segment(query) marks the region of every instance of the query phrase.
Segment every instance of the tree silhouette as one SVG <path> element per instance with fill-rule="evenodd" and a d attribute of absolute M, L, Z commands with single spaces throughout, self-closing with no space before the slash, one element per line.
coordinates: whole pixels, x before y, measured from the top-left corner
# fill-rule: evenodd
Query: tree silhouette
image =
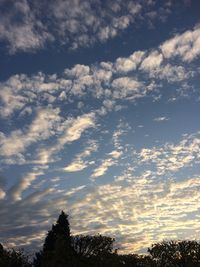
<path fill-rule="evenodd" d="M 158 267 L 190 267 L 200 267 L 200 243 L 195 241 L 189 241 L 185 240 L 187 241 L 167 241 L 169 242 L 164 241 L 160 243 L 154 244 L 152 246 L 148 251 L 151 255 L 151 256 L 156 262 Z"/>
<path fill-rule="evenodd" d="M 85 236 L 81 235 L 77 235 L 77 236 L 72 237 L 72 245 L 77 253 L 79 255 L 85 257 L 96 257 L 102 255 L 109 254 L 113 252 L 113 244 L 115 240 L 113 238 L 105 236 L 99 235 L 92 236 L 88 235 Z"/>
<path fill-rule="evenodd" d="M 59 267 L 68 266 L 72 267 L 74 266 L 78 266 L 78 263 L 75 251 L 72 246 L 71 243 L 70 224 L 69 226 L 68 216 L 62 211 L 55 225 L 52 225 L 52 229 L 49 231 L 47 235 L 43 246 L 43 250 L 39 253 L 36 254 L 36 257 L 34 261 L 34 265 L 40 267 Z"/>
<path fill-rule="evenodd" d="M 73 236 L 72 239 L 72 245 L 77 254 L 78 257 L 82 265 L 80 266 L 112 266 L 108 263 L 110 263 L 110 258 L 112 257 L 113 259 L 113 247 L 114 239 L 110 237 L 104 236 L 98 234 L 93 236 L 87 235 L 85 236 L 81 235 Z"/>
<path fill-rule="evenodd" d="M 0 267 L 31 267 L 31 265 L 29 261 L 28 262 L 28 257 L 26 256 L 22 250 L 13 250 L 15 249 L 8 250 L 4 249 L 2 245 L 0 243 Z"/>
<path fill-rule="evenodd" d="M 56 242 L 59 240 L 57 239 L 61 239 L 65 240 L 65 242 L 66 246 L 70 247 L 71 245 L 71 241 L 70 228 L 68 220 L 68 215 L 67 215 L 62 211 L 55 225 L 52 225 L 52 229 L 48 232 L 43 248 L 44 252 L 52 251 L 55 250 Z"/>

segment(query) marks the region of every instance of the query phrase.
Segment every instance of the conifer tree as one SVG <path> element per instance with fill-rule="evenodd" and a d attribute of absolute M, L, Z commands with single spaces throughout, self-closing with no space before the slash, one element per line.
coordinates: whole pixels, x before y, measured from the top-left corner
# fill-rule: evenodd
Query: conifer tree
<path fill-rule="evenodd" d="M 43 246 L 43 250 L 38 254 L 36 256 L 35 262 L 35 266 L 42 267 L 69 267 L 67 266 L 72 267 L 78 266 L 75 250 L 73 248 L 71 244 L 71 240 L 70 227 L 68 219 L 68 215 L 67 215 L 62 211 L 55 225 L 52 225 L 52 228 L 48 233 Z"/>

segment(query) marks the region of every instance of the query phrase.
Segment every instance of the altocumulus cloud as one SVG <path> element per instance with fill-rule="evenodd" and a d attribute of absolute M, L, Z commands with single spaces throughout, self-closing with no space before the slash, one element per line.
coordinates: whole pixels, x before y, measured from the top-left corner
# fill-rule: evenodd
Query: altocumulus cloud
<path fill-rule="evenodd" d="M 155 6 L 153 1 L 136 0 L 136 1 L 129 0 L 125 3 L 121 0 L 118 1 L 110 0 L 103 3 L 99 0 L 75 1 L 64 0 L 50 1 L 43 1 L 42 5 L 38 0 L 31 3 L 26 0 L 12 1 L 9 4 L 5 1 L 1 1 L 0 25 L 0 40 L 6 42 L 10 53 L 12 54 L 18 51 L 34 51 L 42 48 L 49 43 L 53 43 L 57 40 L 61 45 L 65 44 L 67 48 L 76 49 L 83 46 L 90 46 L 97 42 L 104 42 L 115 37 L 132 25 L 144 23 L 144 18 L 148 25 L 152 25 L 156 19 L 162 21 L 169 15 L 173 6 L 164 2 L 160 8 L 156 10 L 157 16 L 149 15 L 155 13 Z"/>
<path fill-rule="evenodd" d="M 199 131 L 192 128 L 191 132 L 185 135 L 177 134 L 176 140 L 166 141 L 159 145 L 152 142 L 147 145 L 144 140 L 148 124 L 145 120 L 132 122 L 134 109 L 136 118 L 143 111 L 136 108 L 145 101 L 149 101 L 155 105 L 165 100 L 164 104 L 169 104 L 168 100 L 175 96 L 176 102 L 183 97 L 187 89 L 194 83 L 193 90 L 187 90 L 188 99 L 194 99 L 192 94 L 199 95 L 199 91 L 194 81 L 198 79 L 199 71 L 194 62 L 200 58 L 199 42 L 200 30 L 199 25 L 180 34 L 175 35 L 158 46 L 144 51 L 136 51 L 126 57 L 119 57 L 111 63 L 105 61 L 90 65 L 78 64 L 59 73 L 47 74 L 40 72 L 33 75 L 17 74 L 0 83 L 1 122 L 8 127 L 0 132 L 1 171 L 5 171 L 13 165 L 24 170 L 18 175 L 8 173 L 6 183 L 0 183 L 0 198 L 2 205 L 0 212 L 2 222 L 6 229 L 0 231 L 3 241 L 7 239 L 7 244 L 37 247 L 44 236 L 47 229 L 57 215 L 57 208 L 70 211 L 73 233 L 100 233 L 117 237 L 124 251 L 139 250 L 153 242 L 167 238 L 187 238 L 199 233 L 198 214 L 200 196 L 199 192 L 199 177 L 195 172 L 199 163 L 200 142 Z M 55 18 L 51 32 L 44 23 L 39 23 L 43 7 L 34 2 L 31 8 L 26 0 L 15 3 L 6 18 L 1 16 L 0 36 L 2 40 L 7 40 L 11 54 L 19 50 L 39 49 L 47 42 L 54 41 L 56 31 L 60 41 L 71 44 L 72 48 L 93 44 L 99 40 L 104 41 L 115 36 L 135 22 L 137 16 L 145 16 L 142 5 L 143 1 L 137 2 L 128 1 L 127 7 L 120 1 L 108 1 L 110 8 L 105 12 L 99 1 L 95 1 L 97 11 L 92 10 L 90 1 L 73 1 L 70 15 L 68 9 L 69 1 L 50 2 L 48 9 Z M 160 131 L 172 122 L 171 115 L 167 118 L 164 111 L 156 110 L 149 123 L 157 126 Z M 22 15 L 22 21 L 13 28 L 11 24 L 14 11 Z M 21 41 L 26 32 L 32 40 L 31 44 Z M 94 28 L 93 40 L 88 35 L 92 24 Z M 137 135 L 141 136 L 142 144 L 137 146 Z M 69 180 L 72 184 L 68 185 L 69 178 L 75 174 L 77 178 Z M 10 31 L 5 35 L 6 23 Z M 21 31 L 21 35 L 15 38 L 17 31 Z M 124 114 L 117 120 L 116 114 Z M 145 115 L 148 121 L 148 108 Z M 153 8 L 149 1 L 149 10 Z M 123 117 L 125 113 L 130 120 Z M 29 225 L 23 223 L 28 219 Z M 97 19 L 94 26 L 94 15 Z M 81 215 L 82 221 L 77 220 Z M 166 90 L 170 91 L 166 97 Z"/>

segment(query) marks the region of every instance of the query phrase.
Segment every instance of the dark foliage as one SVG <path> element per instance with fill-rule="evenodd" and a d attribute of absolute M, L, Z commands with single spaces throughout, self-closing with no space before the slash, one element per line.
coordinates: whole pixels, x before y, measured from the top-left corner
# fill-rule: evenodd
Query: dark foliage
<path fill-rule="evenodd" d="M 101 255 L 105 255 L 113 252 L 113 247 L 114 239 L 110 237 L 100 235 L 92 236 L 88 235 L 84 236 L 82 235 L 78 235 L 73 237 L 72 238 L 72 245 L 76 252 L 79 256 L 88 258 L 91 257 L 100 257 Z"/>
<path fill-rule="evenodd" d="M 8 250 L 4 249 L 2 245 L 0 243 L 0 267 L 31 267 L 31 265 L 29 261 L 28 262 L 28 258 L 21 249 L 17 251 L 13 249 L 12 250 Z"/>
<path fill-rule="evenodd" d="M 151 248 L 148 251 L 153 259 L 156 261 L 158 267 L 200 267 L 200 243 L 196 241 L 168 241 L 170 242 L 163 241 L 163 242 L 155 244 L 153 244 Z"/>
<path fill-rule="evenodd" d="M 111 266 L 111 259 L 113 259 L 113 247 L 114 239 L 110 237 L 99 235 L 92 236 L 86 235 L 88 236 L 79 235 L 77 236 L 72 237 L 72 245 L 77 254 L 77 256 L 82 267 L 83 266 Z"/>
<path fill-rule="evenodd" d="M 43 250 L 39 253 L 36 254 L 36 258 L 34 260 L 34 266 L 41 267 L 58 267 L 69 266 L 73 267 L 78 266 L 78 258 L 76 257 L 76 253 L 73 247 L 72 246 L 69 222 L 68 220 L 68 216 L 62 211 L 55 225 L 53 225 L 51 230 L 48 233 L 43 246 Z"/>

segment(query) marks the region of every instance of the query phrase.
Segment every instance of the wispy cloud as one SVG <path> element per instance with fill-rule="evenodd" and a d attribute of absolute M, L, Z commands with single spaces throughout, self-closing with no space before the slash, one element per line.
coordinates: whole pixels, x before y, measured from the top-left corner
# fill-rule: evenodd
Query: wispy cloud
<path fill-rule="evenodd" d="M 99 166 L 96 168 L 94 170 L 91 177 L 94 178 L 98 178 L 96 177 L 102 176 L 106 173 L 109 168 L 114 165 L 117 164 L 117 158 L 118 160 L 123 153 L 124 152 L 120 151 L 115 150 L 107 154 L 111 157 L 105 159 L 101 162 L 100 166 Z"/>
<path fill-rule="evenodd" d="M 169 119 L 170 118 L 164 116 L 162 117 L 157 117 L 153 119 L 154 121 L 159 122 L 168 121 Z"/>
<path fill-rule="evenodd" d="M 59 124 L 61 121 L 61 119 L 59 115 L 59 110 L 58 108 L 54 109 L 49 108 L 45 109 L 39 109 L 37 113 L 35 118 L 30 125 L 29 124 L 28 130 L 16 130 L 12 132 L 11 132 L 9 136 L 5 136 L 2 132 L 0 138 L 1 151 L 1 155 L 8 156 L 15 155 L 21 152 L 24 152 L 25 149 L 33 143 L 38 142 L 36 141 L 44 140 L 55 134 L 57 132 L 57 128 Z"/>
<path fill-rule="evenodd" d="M 73 172 L 80 171 L 95 163 L 94 160 L 87 160 L 87 158 L 91 156 L 92 153 L 97 151 L 98 147 L 98 143 L 93 140 L 90 140 L 87 145 L 85 150 L 82 152 L 76 155 L 76 156 L 72 162 L 68 165 L 65 168 L 64 166 L 64 171 L 69 172 Z"/>
<path fill-rule="evenodd" d="M 35 171 L 37 172 L 33 172 L 29 173 L 20 180 L 19 183 L 18 183 L 12 187 L 11 192 L 12 198 L 16 201 L 21 200 L 21 196 L 24 190 L 25 191 L 37 177 L 44 174 L 42 171 Z"/>
<path fill-rule="evenodd" d="M 76 119 L 71 121 L 65 132 L 59 139 L 59 143 L 62 145 L 72 142 L 79 139 L 84 131 L 89 128 L 95 127 L 95 113 L 88 113 L 90 114 L 85 114 L 76 118 Z"/>

